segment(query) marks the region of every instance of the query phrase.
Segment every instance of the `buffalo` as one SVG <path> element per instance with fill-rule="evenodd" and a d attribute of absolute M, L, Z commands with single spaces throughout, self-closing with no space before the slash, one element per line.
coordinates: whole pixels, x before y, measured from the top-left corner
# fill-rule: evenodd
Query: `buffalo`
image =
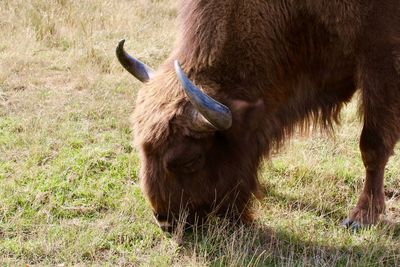
<path fill-rule="evenodd" d="M 366 172 L 365 185 L 356 205 L 344 222 L 345 226 L 353 228 L 377 223 L 385 209 L 384 180 L 385 166 L 400 135 L 400 0 L 341 0 L 270 1 L 254 0 L 241 1 L 231 0 L 184 0 L 180 2 L 178 39 L 172 53 L 156 71 L 126 53 L 123 40 L 118 44 L 116 54 L 123 67 L 145 84 L 138 94 L 132 120 L 135 145 L 140 153 L 141 165 L 140 177 L 142 189 L 150 203 L 159 225 L 165 230 L 171 230 L 178 221 L 184 209 L 185 222 L 189 223 L 206 218 L 210 214 L 233 217 L 245 223 L 252 221 L 251 201 L 260 195 L 260 186 L 257 177 L 257 170 L 262 161 L 272 150 L 281 146 L 298 127 L 307 128 L 312 124 L 329 130 L 338 122 L 341 108 L 359 91 L 363 126 L 360 142 L 360 148 Z"/>

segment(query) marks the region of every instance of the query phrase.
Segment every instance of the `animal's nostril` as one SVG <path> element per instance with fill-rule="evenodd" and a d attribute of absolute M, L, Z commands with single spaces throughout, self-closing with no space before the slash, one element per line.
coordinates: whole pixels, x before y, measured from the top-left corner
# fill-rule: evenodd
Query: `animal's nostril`
<path fill-rule="evenodd" d="M 166 214 L 162 214 L 154 212 L 154 216 L 155 218 L 157 223 L 162 230 L 166 232 L 172 232 L 173 228 L 171 223 L 168 220 L 168 215 Z"/>
<path fill-rule="evenodd" d="M 158 213 L 154 212 L 154 216 L 157 221 L 166 221 L 168 220 L 168 216 L 165 214 Z"/>
<path fill-rule="evenodd" d="M 173 230 L 173 229 L 172 225 L 168 222 L 158 222 L 159 227 L 165 232 L 172 232 Z"/>

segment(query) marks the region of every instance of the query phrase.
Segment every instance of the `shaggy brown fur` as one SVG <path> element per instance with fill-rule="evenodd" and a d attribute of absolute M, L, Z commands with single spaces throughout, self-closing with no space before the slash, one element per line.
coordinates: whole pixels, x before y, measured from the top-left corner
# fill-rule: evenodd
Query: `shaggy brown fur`
<path fill-rule="evenodd" d="M 302 1 L 288 0 L 183 0 L 180 9 L 180 35 L 173 53 L 157 72 L 155 76 L 139 93 L 133 119 L 135 142 L 141 153 L 141 180 L 143 189 L 159 221 L 173 223 L 182 207 L 189 211 L 189 220 L 195 215 L 203 216 L 213 211 L 222 215 L 229 209 L 244 221 L 251 219 L 248 203 L 258 191 L 257 170 L 261 160 L 274 146 L 278 146 L 300 125 L 306 129 L 311 122 L 329 129 L 337 119 L 342 106 L 349 101 L 357 88 L 361 89 L 364 126 L 360 144 L 363 161 L 366 167 L 366 181 L 364 190 L 357 205 L 350 213 L 348 224 L 375 223 L 384 210 L 383 175 L 385 165 L 400 134 L 400 2 L 396 0 L 306 0 Z M 192 81 L 210 95 L 231 108 L 233 115 L 233 127 L 225 132 L 197 132 L 193 129 L 189 114 L 192 107 L 185 95 L 175 73 L 172 61 L 178 59 Z"/>

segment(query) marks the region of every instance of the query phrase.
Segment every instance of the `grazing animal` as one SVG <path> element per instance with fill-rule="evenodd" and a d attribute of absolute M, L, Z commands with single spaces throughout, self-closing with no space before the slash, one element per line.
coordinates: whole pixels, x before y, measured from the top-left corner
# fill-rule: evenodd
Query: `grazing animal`
<path fill-rule="evenodd" d="M 290 0 L 183 0 L 179 9 L 179 36 L 173 52 L 156 72 L 125 52 L 122 40 L 117 48 L 118 59 L 127 70 L 145 84 L 139 92 L 133 117 L 134 142 L 140 152 L 141 164 L 140 176 L 142 188 L 162 229 L 171 230 L 181 211 L 186 209 L 188 222 L 203 218 L 209 214 L 224 215 L 228 213 L 246 223 L 252 219 L 250 204 L 254 196 L 259 196 L 257 171 L 261 161 L 273 149 L 280 146 L 298 126 L 306 128 L 312 123 L 328 130 L 338 121 L 341 108 L 350 100 L 356 91 L 360 90 L 363 127 L 360 142 L 360 148 L 366 171 L 365 185 L 357 203 L 343 224 L 350 227 L 376 223 L 385 209 L 383 180 L 385 166 L 400 135 L 400 0 L 394 0 L 306 0 L 302 1 Z"/>

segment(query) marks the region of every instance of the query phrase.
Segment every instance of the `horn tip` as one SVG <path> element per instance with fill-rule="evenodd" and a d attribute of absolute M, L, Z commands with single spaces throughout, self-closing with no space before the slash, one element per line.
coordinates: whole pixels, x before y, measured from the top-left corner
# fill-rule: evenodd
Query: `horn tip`
<path fill-rule="evenodd" d="M 121 39 L 118 43 L 118 46 L 123 46 L 125 42 L 125 39 Z"/>
<path fill-rule="evenodd" d="M 118 56 L 122 54 L 123 54 L 124 50 L 124 47 L 125 39 L 123 39 L 119 41 L 118 44 L 117 49 L 116 47 L 116 52 Z"/>

